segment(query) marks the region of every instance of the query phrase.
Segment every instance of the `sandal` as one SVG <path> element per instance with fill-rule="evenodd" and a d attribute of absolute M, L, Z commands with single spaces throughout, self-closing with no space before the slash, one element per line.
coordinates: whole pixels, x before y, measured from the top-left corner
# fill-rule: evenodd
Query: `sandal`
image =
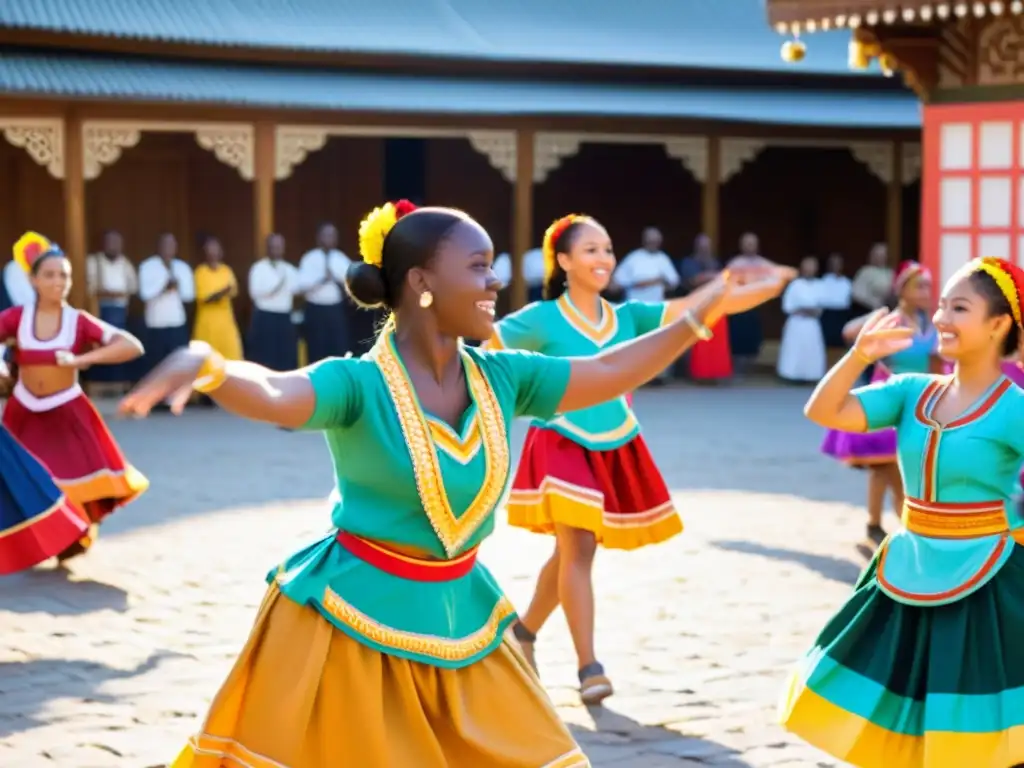
<path fill-rule="evenodd" d="M 519 645 L 525 659 L 535 674 L 539 677 L 539 673 L 536 662 L 535 651 L 536 635 L 528 630 L 519 620 L 513 626 L 513 634 Z"/>
<path fill-rule="evenodd" d="M 613 685 L 606 675 L 602 664 L 598 662 L 592 662 L 579 670 L 580 692 L 582 702 L 588 706 L 600 705 L 603 701 L 614 693 Z"/>

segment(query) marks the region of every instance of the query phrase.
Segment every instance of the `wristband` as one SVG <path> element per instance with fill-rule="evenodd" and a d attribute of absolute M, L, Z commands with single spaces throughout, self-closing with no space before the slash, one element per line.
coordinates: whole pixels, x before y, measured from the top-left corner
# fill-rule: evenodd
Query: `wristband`
<path fill-rule="evenodd" d="M 205 359 L 193 383 L 193 389 L 200 394 L 208 394 L 220 388 L 227 379 L 226 362 L 224 358 L 220 353 L 211 350 Z"/>
<path fill-rule="evenodd" d="M 696 319 L 692 311 L 687 310 L 683 315 L 683 319 L 691 330 L 700 340 L 705 341 L 710 340 L 713 336 L 713 332 L 704 324 Z"/>
<path fill-rule="evenodd" d="M 872 366 L 876 361 L 871 359 L 858 350 L 855 346 L 851 348 L 851 353 L 853 357 L 866 366 Z"/>

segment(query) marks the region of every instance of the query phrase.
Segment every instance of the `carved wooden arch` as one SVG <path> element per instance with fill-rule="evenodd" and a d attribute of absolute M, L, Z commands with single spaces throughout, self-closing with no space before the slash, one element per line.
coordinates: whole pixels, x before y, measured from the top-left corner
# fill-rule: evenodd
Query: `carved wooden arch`
<path fill-rule="evenodd" d="M 55 178 L 60 179 L 64 178 L 64 122 L 61 118 L 51 117 L 0 117 L 0 131 L 7 142 L 14 146 L 25 150 L 31 159 L 46 169 L 49 174 Z"/>
<path fill-rule="evenodd" d="M 551 172 L 557 169 L 565 159 L 578 153 L 584 143 L 614 144 L 661 144 L 668 157 L 677 161 L 702 185 L 708 180 L 709 138 L 705 136 L 630 134 L 608 134 L 548 132 L 537 134 L 534 155 L 534 183 L 543 183 Z"/>
<path fill-rule="evenodd" d="M 178 132 L 193 133 L 199 146 L 213 153 L 218 160 L 236 169 L 243 180 L 250 181 L 254 178 L 254 129 L 251 124 L 237 123 L 192 123 L 132 121 L 128 120 L 104 121 L 87 120 L 82 124 L 85 180 L 96 179 L 104 168 L 117 162 L 124 150 L 137 145 L 145 132 Z"/>
<path fill-rule="evenodd" d="M 781 146 L 805 148 L 843 148 L 848 150 L 855 160 L 863 164 L 880 181 L 889 185 L 894 179 L 895 145 L 890 141 L 848 141 L 828 139 L 818 139 L 754 138 L 731 137 L 722 139 L 720 147 L 720 159 L 719 178 L 721 183 L 725 183 L 740 172 L 746 164 L 752 161 L 765 149 L 771 146 Z M 920 176 L 921 158 L 921 145 L 916 143 L 903 144 L 901 166 L 898 171 L 902 185 L 910 184 Z"/>
<path fill-rule="evenodd" d="M 388 126 L 278 125 L 275 130 L 275 179 L 280 181 L 290 177 L 295 168 L 303 163 L 309 155 L 322 149 L 331 137 L 425 138 L 455 138 L 466 139 L 474 150 L 487 158 L 490 164 L 509 182 L 515 181 L 516 165 L 516 133 L 511 130 L 491 130 L 427 128 Z"/>

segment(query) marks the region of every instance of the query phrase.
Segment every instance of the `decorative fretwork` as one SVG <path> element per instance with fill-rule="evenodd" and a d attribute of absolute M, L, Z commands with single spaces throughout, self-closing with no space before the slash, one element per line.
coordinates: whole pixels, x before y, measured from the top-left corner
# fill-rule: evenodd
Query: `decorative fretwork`
<path fill-rule="evenodd" d="M 5 138 L 11 145 L 25 150 L 34 162 L 46 168 L 51 176 L 60 179 L 64 177 L 64 130 L 63 121 L 59 118 L 0 118 L 0 130 Z"/>
<path fill-rule="evenodd" d="M 803 148 L 838 148 L 847 149 L 856 160 L 865 165 L 872 174 L 886 185 L 892 181 L 894 168 L 894 145 L 890 142 L 851 142 L 828 139 L 775 139 L 730 137 L 722 140 L 720 152 L 720 180 L 723 184 L 740 172 L 745 165 L 755 159 L 762 151 L 770 146 L 779 146 Z"/>
<path fill-rule="evenodd" d="M 295 168 L 303 163 L 309 154 L 319 151 L 325 146 L 329 137 L 329 132 L 326 128 L 301 126 L 278 126 L 276 130 L 275 155 L 275 179 L 282 180 L 289 178 Z"/>
<path fill-rule="evenodd" d="M 978 56 L 977 71 L 977 81 L 979 85 L 1012 85 L 1024 82 L 1024 18 L 1015 15 L 992 18 L 982 29 L 977 39 L 976 51 Z"/>
<path fill-rule="evenodd" d="M 487 158 L 493 168 L 499 171 L 506 180 L 513 183 L 516 179 L 517 167 L 517 139 L 514 131 L 473 131 L 468 134 L 467 139 L 474 150 Z"/>
<path fill-rule="evenodd" d="M 219 161 L 236 169 L 244 180 L 251 181 L 254 177 L 254 140 L 255 132 L 252 125 L 212 125 L 195 128 L 195 137 L 199 146 L 213 153 Z"/>
<path fill-rule="evenodd" d="M 129 125 L 101 124 L 88 124 L 83 125 L 83 166 L 85 180 L 91 180 L 97 178 L 105 167 L 111 166 L 119 160 L 124 150 L 135 146 L 141 141 L 142 131 Z"/>

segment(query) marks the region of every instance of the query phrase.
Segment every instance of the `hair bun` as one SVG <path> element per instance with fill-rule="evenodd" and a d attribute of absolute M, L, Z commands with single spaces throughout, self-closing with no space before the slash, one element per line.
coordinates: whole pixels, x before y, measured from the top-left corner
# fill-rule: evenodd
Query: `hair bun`
<path fill-rule="evenodd" d="M 347 290 L 352 299 L 361 307 L 371 309 L 388 306 L 388 299 L 386 285 L 383 273 L 380 267 L 361 261 L 351 263 L 346 272 L 345 281 Z"/>

